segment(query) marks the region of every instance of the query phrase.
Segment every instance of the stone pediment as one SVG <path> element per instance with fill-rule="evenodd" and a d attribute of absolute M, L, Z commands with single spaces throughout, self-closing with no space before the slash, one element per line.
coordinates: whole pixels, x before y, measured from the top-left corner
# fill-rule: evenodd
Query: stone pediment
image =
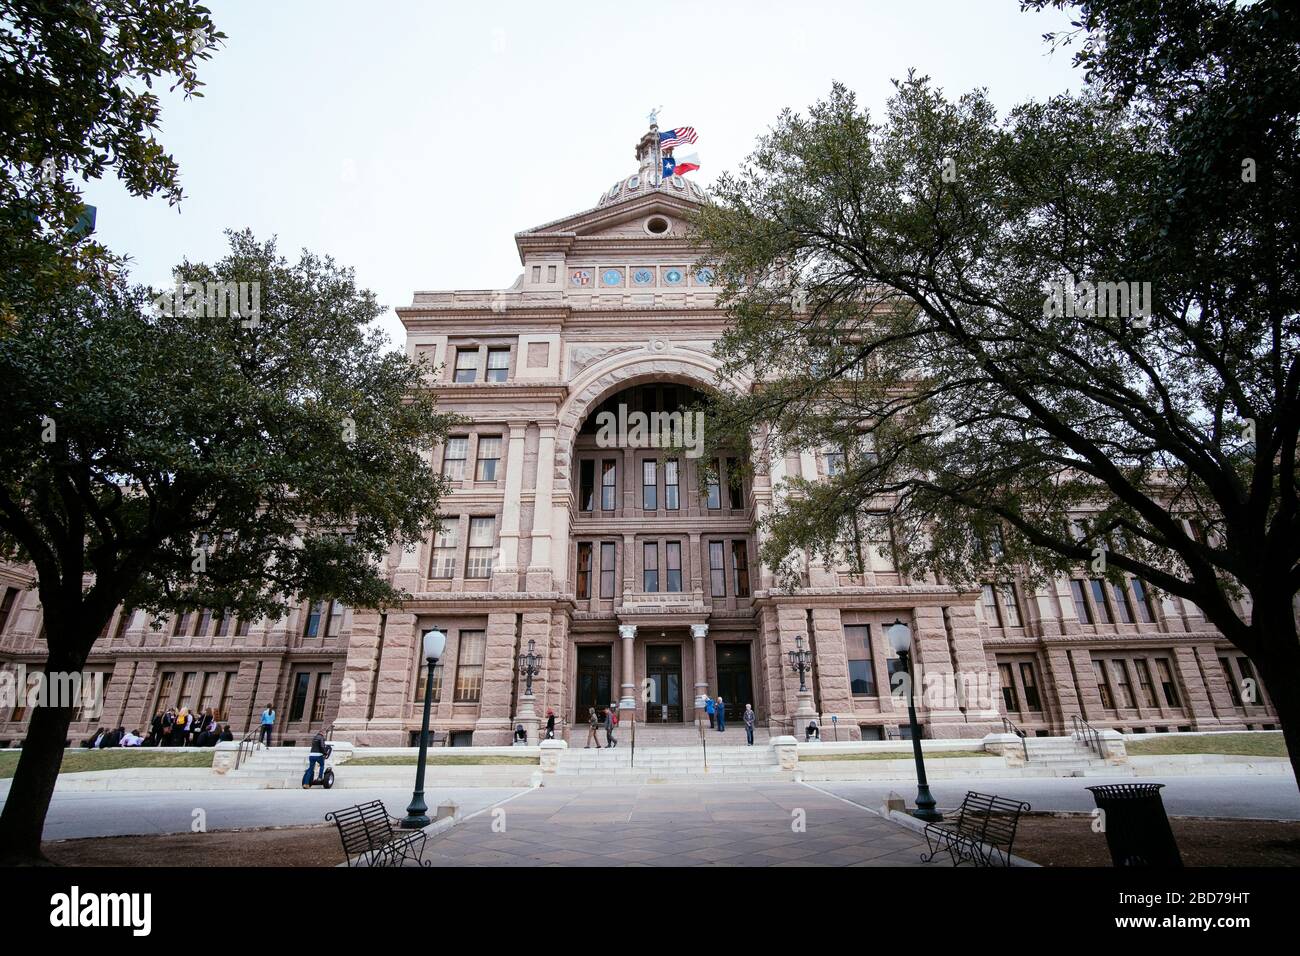
<path fill-rule="evenodd" d="M 603 240 L 622 242 L 640 240 L 648 244 L 687 238 L 687 219 L 702 205 L 702 201 L 691 196 L 672 194 L 658 189 L 576 214 L 520 232 L 515 237 L 522 258 L 525 250 L 560 249 L 567 251 L 576 244 Z"/>

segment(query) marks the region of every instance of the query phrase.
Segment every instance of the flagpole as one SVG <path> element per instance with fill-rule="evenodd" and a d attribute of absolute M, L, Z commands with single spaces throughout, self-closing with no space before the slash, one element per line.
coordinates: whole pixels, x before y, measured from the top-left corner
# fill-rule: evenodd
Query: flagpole
<path fill-rule="evenodd" d="M 650 130 L 653 136 L 652 150 L 653 166 L 653 178 L 652 183 L 656 188 L 662 181 L 662 161 L 659 136 L 659 129 L 657 123 L 657 109 L 649 113 L 650 123 Z"/>

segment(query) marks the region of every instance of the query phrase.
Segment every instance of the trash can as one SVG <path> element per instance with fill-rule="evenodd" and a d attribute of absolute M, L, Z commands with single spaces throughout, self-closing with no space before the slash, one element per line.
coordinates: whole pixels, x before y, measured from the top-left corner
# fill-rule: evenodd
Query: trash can
<path fill-rule="evenodd" d="M 1136 783 L 1094 786 L 1086 788 L 1093 794 L 1096 806 L 1104 812 L 1104 831 L 1114 867 L 1182 867 L 1183 863 L 1159 793 L 1165 784 Z"/>

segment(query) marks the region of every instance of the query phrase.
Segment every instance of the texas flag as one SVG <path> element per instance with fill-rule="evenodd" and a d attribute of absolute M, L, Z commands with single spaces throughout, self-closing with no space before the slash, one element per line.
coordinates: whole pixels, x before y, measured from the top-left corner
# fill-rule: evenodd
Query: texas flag
<path fill-rule="evenodd" d="M 663 168 L 662 173 L 663 177 L 679 176 L 700 168 L 700 161 L 697 154 L 693 153 L 682 157 L 676 157 L 669 155 L 663 157 Z"/>

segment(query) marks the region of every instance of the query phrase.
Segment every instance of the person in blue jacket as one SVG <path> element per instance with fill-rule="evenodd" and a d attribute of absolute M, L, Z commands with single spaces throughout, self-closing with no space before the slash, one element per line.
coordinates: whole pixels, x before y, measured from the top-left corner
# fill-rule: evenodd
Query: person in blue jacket
<path fill-rule="evenodd" d="M 710 729 L 714 728 L 715 724 L 715 704 L 713 699 L 710 696 L 706 701 L 705 709 L 708 717 Z"/>

